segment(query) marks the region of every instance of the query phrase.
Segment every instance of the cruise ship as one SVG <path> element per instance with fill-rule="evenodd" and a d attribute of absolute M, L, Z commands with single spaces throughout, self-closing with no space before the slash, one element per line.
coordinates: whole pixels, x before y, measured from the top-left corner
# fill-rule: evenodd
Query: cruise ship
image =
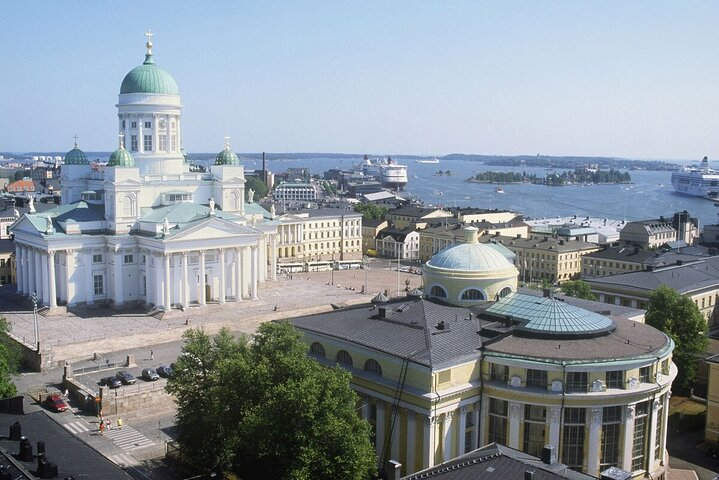
<path fill-rule="evenodd" d="M 408 182 L 407 171 L 407 166 L 396 163 L 390 156 L 385 159 L 371 159 L 369 156 L 365 155 L 360 166 L 362 173 L 367 176 L 371 176 L 377 179 L 381 183 L 383 187 L 395 190 L 403 190 Z"/>
<path fill-rule="evenodd" d="M 719 198 L 719 173 L 709 167 L 708 157 L 704 157 L 699 167 L 686 167 L 679 171 L 673 172 L 671 179 L 672 185 L 676 192 L 688 195 L 704 197 L 715 199 Z"/>

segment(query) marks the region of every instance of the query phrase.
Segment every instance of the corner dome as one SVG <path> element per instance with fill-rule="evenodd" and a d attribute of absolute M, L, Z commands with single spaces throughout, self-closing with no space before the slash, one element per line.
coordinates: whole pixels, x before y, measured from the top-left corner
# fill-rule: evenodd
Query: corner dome
<path fill-rule="evenodd" d="M 146 58 L 143 64 L 131 70 L 123 79 L 120 90 L 120 94 L 142 93 L 151 94 L 179 95 L 179 90 L 177 84 L 172 76 L 165 70 L 155 64 L 151 53 L 147 53 Z"/>
<path fill-rule="evenodd" d="M 133 156 L 122 146 L 112 153 L 109 159 L 108 163 L 108 167 L 123 167 L 128 168 L 135 167 L 135 161 Z"/>
<path fill-rule="evenodd" d="M 89 165 L 89 162 L 86 155 L 82 150 L 77 147 L 77 143 L 76 142 L 73 149 L 66 153 L 64 160 L 64 165 Z"/>
<path fill-rule="evenodd" d="M 228 142 L 226 142 L 225 147 L 222 151 L 217 154 L 215 162 L 215 165 L 239 165 L 240 163 L 239 159 L 233 151 L 231 150 Z"/>
<path fill-rule="evenodd" d="M 440 269 L 468 271 L 475 272 L 486 272 L 503 271 L 515 267 L 509 260 L 496 249 L 488 245 L 478 243 L 477 234 L 479 230 L 475 227 L 467 227 L 465 230 L 465 243 L 450 246 L 437 253 L 427 262 L 426 266 Z"/>

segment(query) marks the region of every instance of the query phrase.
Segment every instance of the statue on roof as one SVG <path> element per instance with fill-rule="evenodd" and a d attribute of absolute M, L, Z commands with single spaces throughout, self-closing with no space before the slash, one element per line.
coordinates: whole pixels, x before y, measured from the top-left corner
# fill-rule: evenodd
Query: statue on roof
<path fill-rule="evenodd" d="M 46 233 L 49 234 L 50 234 L 54 233 L 54 229 L 52 221 L 52 219 L 49 215 L 46 219 Z"/>
<path fill-rule="evenodd" d="M 255 193 L 253 189 L 251 188 L 250 188 L 247 195 L 248 197 L 248 203 L 254 203 L 254 195 Z"/>
<path fill-rule="evenodd" d="M 169 234 L 170 225 L 168 220 L 166 216 L 163 220 L 162 227 L 162 232 L 163 236 Z"/>
<path fill-rule="evenodd" d="M 214 197 L 210 197 L 212 198 L 209 198 L 209 214 L 210 216 L 215 215 L 215 202 Z"/>
<path fill-rule="evenodd" d="M 28 195 L 28 205 L 29 213 L 36 213 L 36 210 L 34 204 L 34 195 Z"/>
<path fill-rule="evenodd" d="M 276 215 L 276 209 L 274 204 L 272 204 L 270 210 L 270 214 L 272 219 L 275 219 Z"/>

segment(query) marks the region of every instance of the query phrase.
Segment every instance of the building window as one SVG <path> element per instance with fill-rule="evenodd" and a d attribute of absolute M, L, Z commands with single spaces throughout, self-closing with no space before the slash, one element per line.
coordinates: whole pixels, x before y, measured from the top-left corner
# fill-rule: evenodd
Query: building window
<path fill-rule="evenodd" d="M 622 407 L 617 406 L 613 407 L 604 407 L 602 420 L 603 426 L 601 441 L 600 464 L 600 472 L 612 466 L 618 466 L 620 442 L 620 433 L 622 417 Z"/>
<path fill-rule="evenodd" d="M 158 138 L 159 150 L 162 151 L 166 151 L 166 135 L 159 135 Z"/>
<path fill-rule="evenodd" d="M 94 294 L 97 295 L 103 295 L 104 293 L 104 276 L 101 274 L 97 275 L 93 275 L 94 284 Z"/>
<path fill-rule="evenodd" d="M 567 391 L 572 392 L 587 392 L 588 384 L 588 372 L 567 372 Z"/>
<path fill-rule="evenodd" d="M 152 151 L 152 135 L 144 135 L 144 150 L 147 151 Z"/>
<path fill-rule="evenodd" d="M 507 445 L 507 428 L 508 424 L 507 420 L 508 408 L 508 402 L 506 401 L 493 398 L 490 398 L 489 409 L 489 443 L 495 442 L 502 445 Z"/>
<path fill-rule="evenodd" d="M 149 128 L 147 129 L 151 128 L 151 123 L 150 121 L 146 121 L 145 123 L 144 121 L 144 128 Z"/>
<path fill-rule="evenodd" d="M 128 254 L 130 255 L 124 255 L 124 263 L 126 264 L 130 264 L 134 262 L 134 259 L 132 254 Z"/>
<path fill-rule="evenodd" d="M 341 350 L 337 353 L 336 360 L 340 365 L 350 368 L 354 367 L 353 366 L 353 360 L 351 356 L 348 352 L 344 350 Z"/>
<path fill-rule="evenodd" d="M 654 455 L 655 460 L 662 460 L 663 454 L 664 449 L 662 448 L 663 428 L 664 424 L 663 415 L 663 410 L 666 393 L 659 398 L 659 403 L 656 412 L 655 444 Z"/>
<path fill-rule="evenodd" d="M 474 413 L 475 412 L 469 411 L 465 413 L 465 435 L 464 439 L 465 447 L 464 451 L 469 453 L 472 449 L 472 440 L 475 434 Z"/>
<path fill-rule="evenodd" d="M 177 150 L 176 141 L 176 135 L 172 134 L 170 138 L 171 150 L 171 151 L 175 151 Z"/>
<path fill-rule="evenodd" d="M 584 457 L 585 417 L 587 411 L 583 408 L 566 408 L 564 411 L 564 420 L 562 450 L 562 461 L 570 468 L 574 470 L 581 471 Z"/>
<path fill-rule="evenodd" d="M 310 347 L 310 354 L 316 357 L 323 358 L 325 358 L 325 350 L 323 346 L 319 343 L 317 342 L 313 342 Z"/>
<path fill-rule="evenodd" d="M 381 366 L 376 360 L 372 359 L 368 359 L 365 363 L 364 370 L 366 372 L 380 376 L 382 376 L 382 370 Z"/>
<path fill-rule="evenodd" d="M 636 405 L 635 410 L 634 435 L 633 440 L 631 470 L 633 471 L 644 470 L 644 465 L 645 455 L 647 447 L 648 420 L 649 400 Z"/>
<path fill-rule="evenodd" d="M 508 375 L 509 367 L 505 365 L 503 365 L 492 363 L 490 366 L 490 380 L 498 381 L 506 383 L 508 379 Z"/>
<path fill-rule="evenodd" d="M 433 286 L 430 291 L 430 295 L 435 297 L 442 298 L 447 298 L 447 292 L 442 287 L 438 286 Z"/>
<path fill-rule="evenodd" d="M 131 151 L 138 151 L 138 140 L 137 135 L 131 135 Z"/>
<path fill-rule="evenodd" d="M 512 291 L 511 287 L 504 287 L 499 293 L 499 298 L 503 298 L 507 296 L 512 293 Z"/>
<path fill-rule="evenodd" d="M 131 124 L 131 128 L 133 128 L 133 129 L 137 128 L 137 123 L 136 121 L 132 121 Z"/>
<path fill-rule="evenodd" d="M 607 371 L 605 379 L 607 388 L 623 388 L 624 384 L 624 372 L 620 370 L 618 371 Z"/>
<path fill-rule="evenodd" d="M 639 381 L 643 383 L 648 383 L 650 380 L 651 366 L 646 366 L 648 367 L 643 367 L 639 369 Z"/>
<path fill-rule="evenodd" d="M 101 263 L 103 262 L 103 258 L 102 254 L 93 254 L 93 263 Z"/>
<path fill-rule="evenodd" d="M 527 369 L 526 378 L 526 386 L 529 387 L 547 388 L 547 372 L 542 370 Z"/>
<path fill-rule="evenodd" d="M 546 407 L 537 405 L 526 404 L 524 411 L 524 434 L 523 451 L 528 454 L 539 457 L 542 453 L 542 449 L 545 444 Z"/>
<path fill-rule="evenodd" d="M 464 291 L 461 297 L 461 300 L 465 300 L 478 301 L 485 300 L 484 294 L 480 290 L 476 289 L 469 289 Z"/>

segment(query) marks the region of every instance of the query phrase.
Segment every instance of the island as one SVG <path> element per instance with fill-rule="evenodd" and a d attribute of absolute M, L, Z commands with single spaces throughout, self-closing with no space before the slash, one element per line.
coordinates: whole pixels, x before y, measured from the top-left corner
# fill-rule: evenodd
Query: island
<path fill-rule="evenodd" d="M 584 168 L 577 168 L 572 171 L 565 171 L 560 173 L 552 172 L 548 173 L 543 177 L 539 177 L 535 174 L 528 174 L 525 172 L 497 172 L 491 171 L 485 172 L 481 172 L 465 180 L 466 182 L 475 183 L 508 184 L 528 183 L 548 185 L 549 186 L 560 186 L 576 184 L 626 184 L 631 183 L 631 175 L 627 172 L 611 169 L 607 170 L 603 170 Z"/>

